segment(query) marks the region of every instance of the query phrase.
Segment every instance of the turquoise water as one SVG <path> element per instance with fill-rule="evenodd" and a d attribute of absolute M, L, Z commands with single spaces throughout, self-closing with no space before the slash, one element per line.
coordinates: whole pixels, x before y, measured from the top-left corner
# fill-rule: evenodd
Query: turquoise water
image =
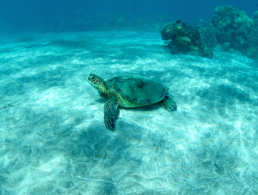
<path fill-rule="evenodd" d="M 189 194 L 258 194 L 258 124 L 258 62 L 245 57 L 229 53 L 215 52 L 212 59 L 186 55 L 171 55 L 158 33 L 103 31 L 97 32 L 50 34 L 32 34 L 2 37 L 0 41 L 0 124 L 0 194 L 8 195 L 25 194 L 129 194 L 154 195 Z M 124 74 L 137 74 L 159 81 L 168 86 L 178 106 L 178 111 L 169 114 L 158 105 L 132 109 L 121 109 L 115 132 L 106 130 L 103 121 L 103 108 L 106 100 L 98 94 L 88 83 L 85 78 L 91 73 L 97 74 L 105 79 Z"/>

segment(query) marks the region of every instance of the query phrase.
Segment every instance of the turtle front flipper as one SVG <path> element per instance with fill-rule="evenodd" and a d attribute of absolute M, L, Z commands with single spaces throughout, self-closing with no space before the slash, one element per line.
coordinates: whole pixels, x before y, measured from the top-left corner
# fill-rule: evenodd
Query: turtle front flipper
<path fill-rule="evenodd" d="M 177 110 L 177 106 L 175 102 L 174 101 L 170 96 L 166 95 L 162 101 L 160 103 L 163 108 L 170 112 L 175 111 Z"/>
<path fill-rule="evenodd" d="M 113 99 L 108 100 L 105 104 L 104 109 L 104 119 L 105 125 L 108 130 L 114 130 L 115 128 L 115 123 L 117 119 L 118 115 L 117 108 L 118 110 L 118 105 L 116 101 Z"/>

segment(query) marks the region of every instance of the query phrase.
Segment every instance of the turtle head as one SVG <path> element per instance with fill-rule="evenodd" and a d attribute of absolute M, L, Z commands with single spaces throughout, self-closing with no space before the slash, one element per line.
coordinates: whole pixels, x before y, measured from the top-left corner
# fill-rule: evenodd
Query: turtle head
<path fill-rule="evenodd" d="M 87 81 L 95 88 L 99 90 L 99 92 L 107 94 L 106 93 L 106 84 L 104 80 L 100 77 L 94 74 L 90 74 L 87 78 Z"/>

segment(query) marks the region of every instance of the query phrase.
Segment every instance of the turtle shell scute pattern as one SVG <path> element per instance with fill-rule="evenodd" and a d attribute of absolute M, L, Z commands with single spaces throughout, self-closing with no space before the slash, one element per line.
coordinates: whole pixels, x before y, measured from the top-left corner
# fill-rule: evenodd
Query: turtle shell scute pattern
<path fill-rule="evenodd" d="M 125 100 L 131 103 L 138 105 L 150 105 L 159 102 L 163 100 L 168 91 L 168 88 L 162 84 L 154 80 L 149 79 L 141 76 L 127 75 L 128 76 L 115 77 L 110 79 L 105 82 L 107 82 L 108 90 L 112 90 L 113 92 L 117 93 Z"/>

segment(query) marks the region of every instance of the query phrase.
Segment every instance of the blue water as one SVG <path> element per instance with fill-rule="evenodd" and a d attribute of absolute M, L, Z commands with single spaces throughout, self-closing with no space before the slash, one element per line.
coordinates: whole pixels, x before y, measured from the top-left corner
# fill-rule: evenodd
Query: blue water
<path fill-rule="evenodd" d="M 0 161 L 0 195 L 44 195 L 48 194 L 81 195 L 162 195 L 180 194 L 191 195 L 258 194 L 258 124 L 258 62 L 245 56 L 239 52 L 225 52 L 219 47 L 213 47 L 214 56 L 210 59 L 199 56 L 183 54 L 172 55 L 161 37 L 159 30 L 168 21 L 181 19 L 190 24 L 197 24 L 199 20 L 209 21 L 217 5 L 229 4 L 245 11 L 250 18 L 257 9 L 256 1 L 195 1 L 195 3 L 187 1 L 114 1 L 49 1 L 12 0 L 0 2 Z M 178 107 L 176 112 L 169 113 L 158 104 L 132 109 L 121 108 L 115 131 L 108 131 L 104 124 L 104 103 L 108 100 L 98 94 L 97 90 L 91 87 L 86 79 L 91 72 L 105 79 L 120 75 L 129 74 L 141 75 L 160 82 L 167 86 Z"/>
<path fill-rule="evenodd" d="M 159 1 L 153 0 L 101 0 L 97 1 L 93 0 L 77 0 L 73 1 L 69 0 L 21 0 L 0 0 L 0 32 L 11 33 L 11 32 L 34 31 L 44 31 L 57 30 L 52 26 L 62 26 L 62 31 L 89 30 L 89 28 L 84 24 L 80 25 L 81 20 L 100 14 L 104 13 L 122 15 L 129 15 L 135 17 L 140 17 L 147 18 L 164 15 L 169 16 L 174 19 L 180 19 L 192 24 L 197 24 L 200 19 L 206 21 L 210 20 L 217 6 L 231 5 L 246 12 L 249 17 L 252 17 L 254 12 L 258 9 L 256 5 L 258 1 L 254 0 L 243 1 L 237 0 L 225 0 L 209 1 L 197 0 L 189 2 L 188 0 L 163 0 Z M 107 16 L 105 19 L 108 20 Z"/>

